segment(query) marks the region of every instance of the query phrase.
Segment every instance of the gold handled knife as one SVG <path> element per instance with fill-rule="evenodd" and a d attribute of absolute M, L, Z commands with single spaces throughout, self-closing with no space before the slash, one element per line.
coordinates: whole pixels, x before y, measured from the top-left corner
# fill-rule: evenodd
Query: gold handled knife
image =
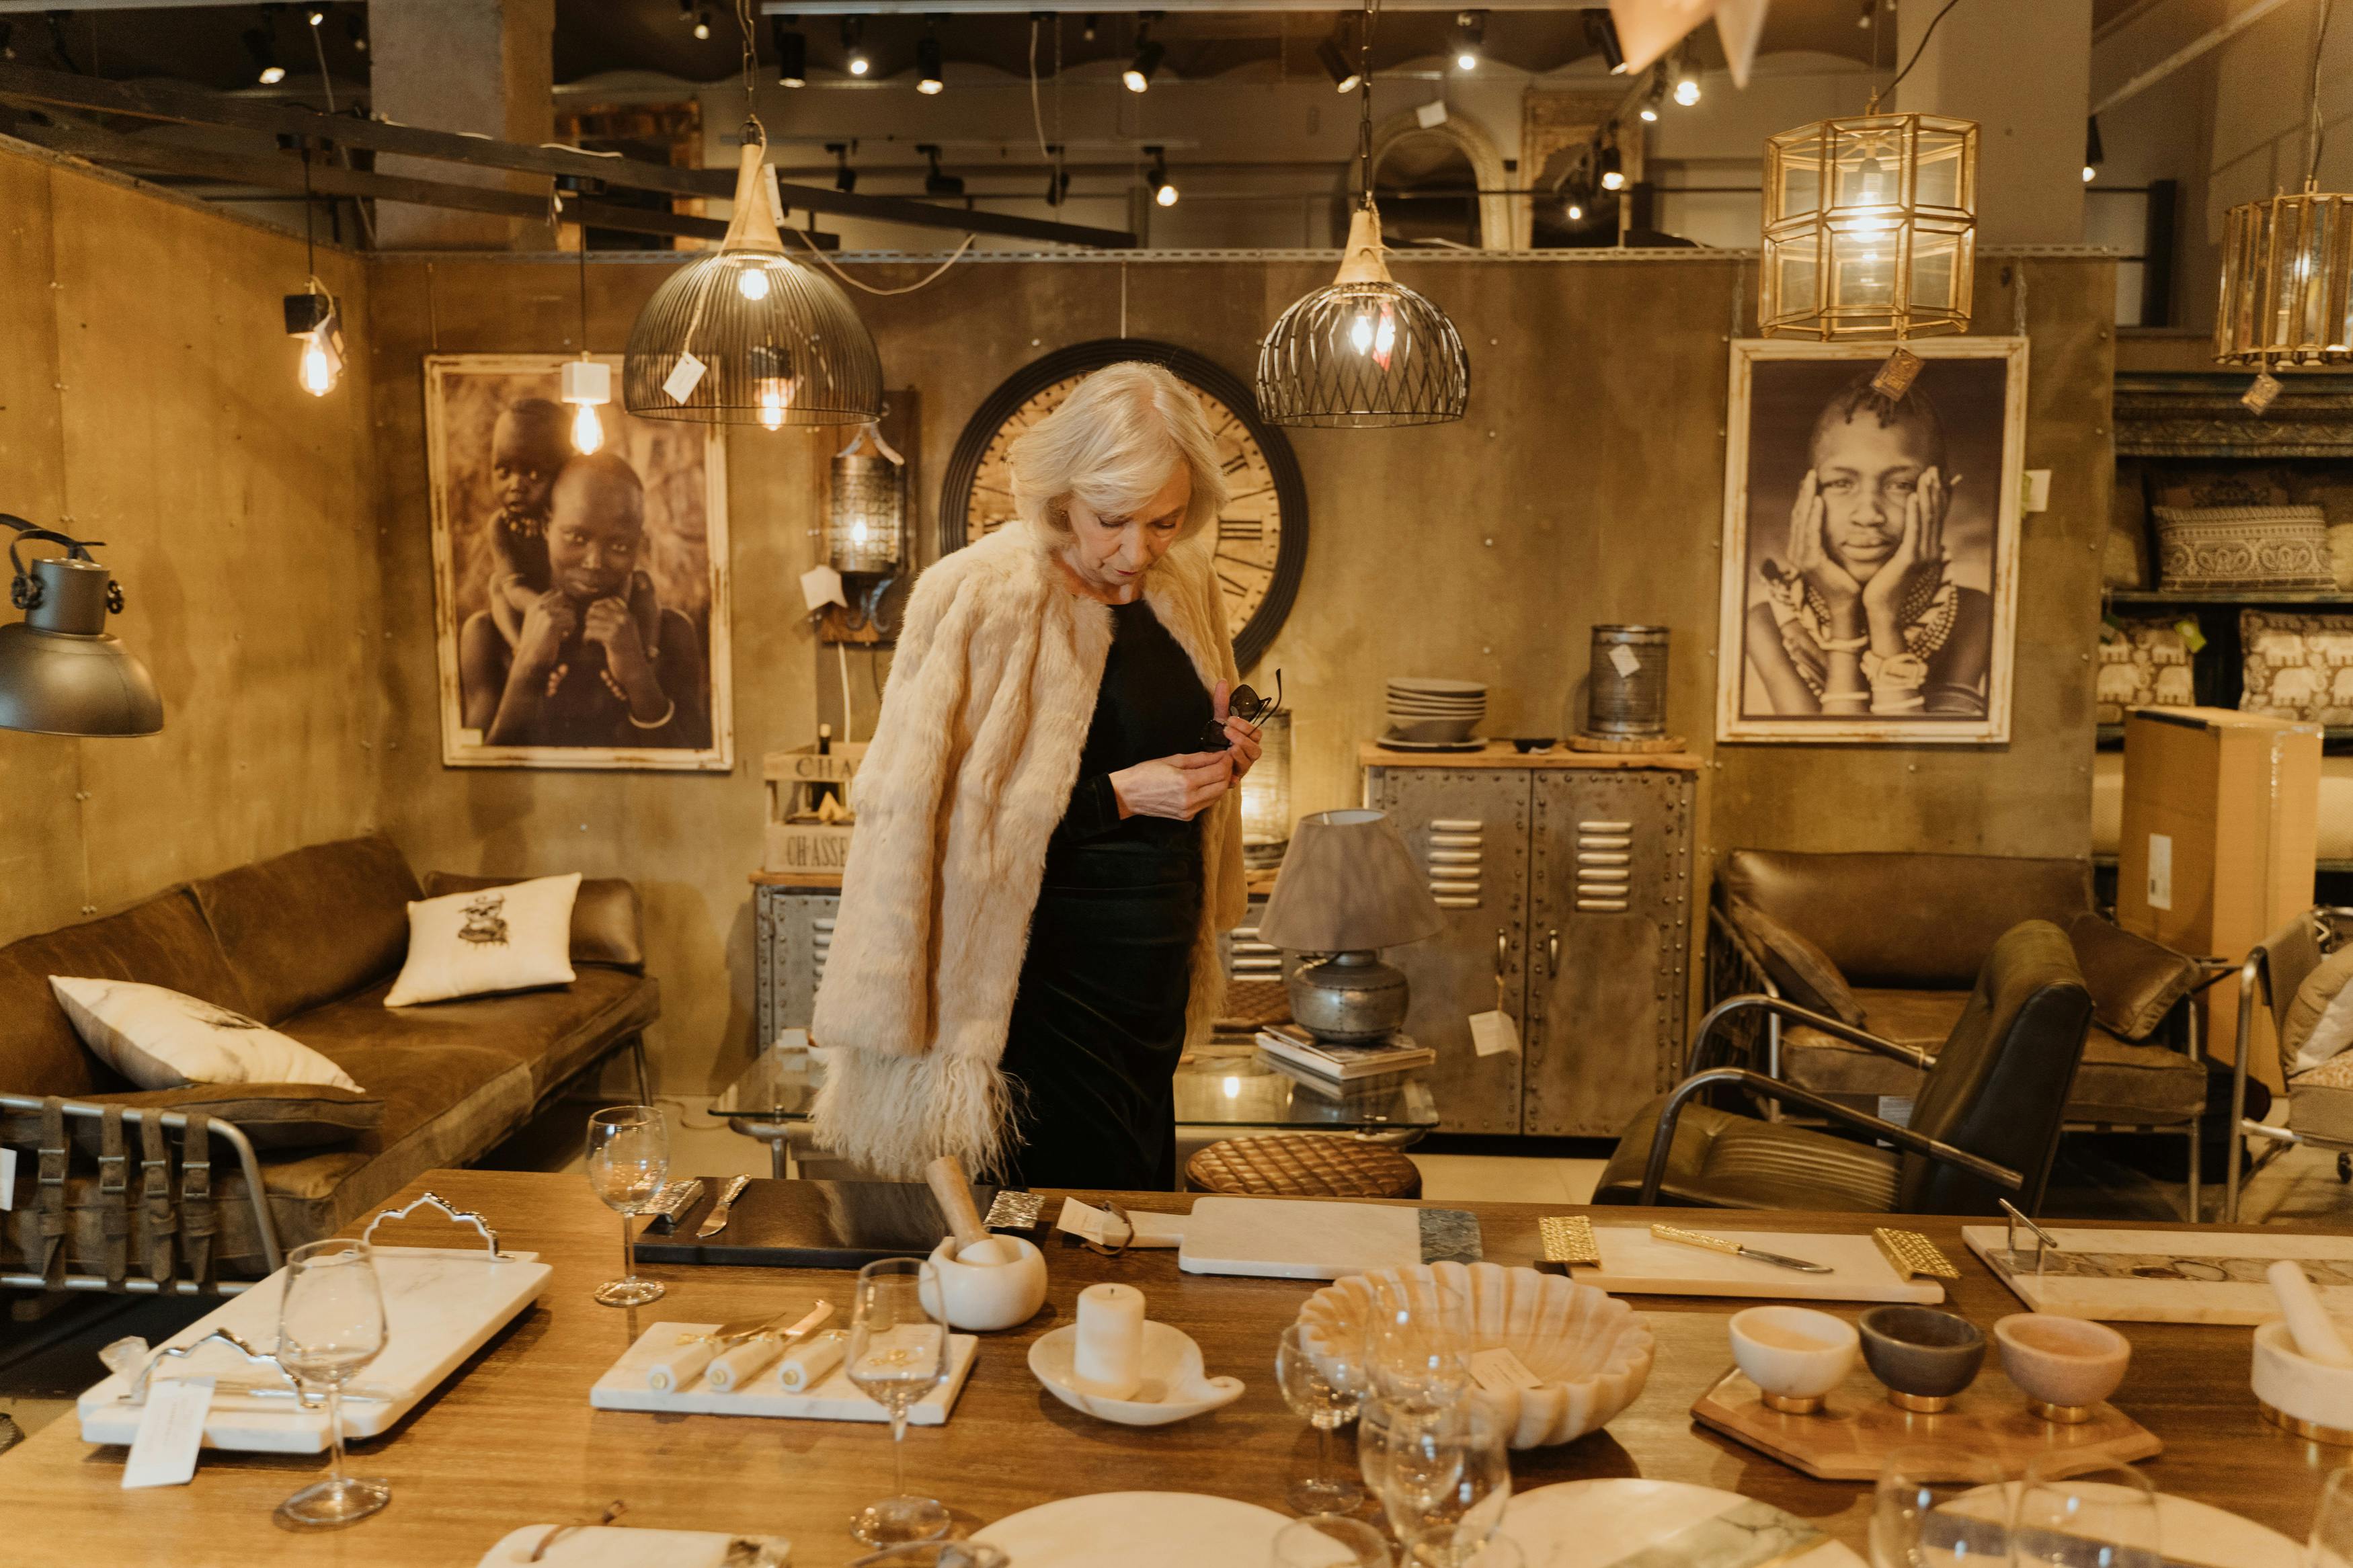
<path fill-rule="evenodd" d="M 711 1212 L 701 1223 L 696 1232 L 697 1239 L 708 1238 L 719 1233 L 729 1222 L 731 1207 L 748 1185 L 751 1177 L 744 1175 L 738 1175 L 729 1179 L 723 1186 Z"/>
<path fill-rule="evenodd" d="M 1695 1247 L 1734 1256 L 1743 1257 L 1774 1266 L 1813 1274 L 1828 1274 L 1835 1271 L 1829 1267 L 1799 1258 L 1752 1247 L 1727 1238 L 1663 1224 L 1653 1224 L 1651 1227 L 1652 1237 L 1661 1240 Z"/>

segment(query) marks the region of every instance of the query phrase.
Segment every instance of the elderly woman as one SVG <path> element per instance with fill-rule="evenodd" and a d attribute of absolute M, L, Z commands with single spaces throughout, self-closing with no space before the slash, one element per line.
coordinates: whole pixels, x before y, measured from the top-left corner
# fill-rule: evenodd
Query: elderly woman
<path fill-rule="evenodd" d="M 933 566 L 913 592 L 877 729 L 855 788 L 859 820 L 811 1034 L 827 1053 L 827 1081 L 813 1115 L 821 1143 L 884 1174 L 908 1176 L 942 1153 L 1015 1184 L 1167 1190 L 1175 1185 L 1173 1072 L 1187 1041 L 1205 1034 L 1221 995 L 1216 938 L 1245 913 L 1237 784 L 1260 754 L 1255 731 L 1227 711 L 1236 668 L 1210 549 L 1224 487 L 1214 439 L 1196 398 L 1161 367 L 1122 363 L 1092 374 L 1012 449 L 1018 522 Z"/>

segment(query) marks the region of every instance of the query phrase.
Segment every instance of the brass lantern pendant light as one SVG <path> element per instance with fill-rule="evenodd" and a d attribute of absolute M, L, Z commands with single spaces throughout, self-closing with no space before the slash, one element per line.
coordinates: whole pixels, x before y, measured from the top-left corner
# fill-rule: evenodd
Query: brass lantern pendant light
<path fill-rule="evenodd" d="M 1376 0 L 1363 13 L 1358 65 L 1361 205 L 1352 217 L 1345 252 L 1334 282 L 1300 298 L 1282 313 L 1261 344 L 1254 391 L 1261 413 L 1271 423 L 1284 426 L 1367 428 L 1443 423 L 1463 418 L 1469 392 L 1469 366 L 1461 339 L 1447 315 L 1425 297 L 1392 279 L 1386 265 L 1373 193 L 1370 47 L 1377 6 Z"/>

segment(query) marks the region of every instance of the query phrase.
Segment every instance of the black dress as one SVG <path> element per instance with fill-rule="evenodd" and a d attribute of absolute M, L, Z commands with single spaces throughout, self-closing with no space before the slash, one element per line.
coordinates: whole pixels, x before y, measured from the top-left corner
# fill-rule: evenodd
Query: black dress
<path fill-rule="evenodd" d="M 1142 599 L 1113 607 L 1113 637 L 1071 799 L 1050 845 L 1001 1066 L 1014 1084 L 1018 1110 L 1010 1175 L 1017 1185 L 1171 1191 L 1175 1184 L 1173 1076 L 1183 1049 L 1191 955 L 1204 894 L 1198 825 L 1138 815 L 1122 821 L 1109 774 L 1147 760 L 1197 750 L 1214 707 L 1189 658 Z"/>

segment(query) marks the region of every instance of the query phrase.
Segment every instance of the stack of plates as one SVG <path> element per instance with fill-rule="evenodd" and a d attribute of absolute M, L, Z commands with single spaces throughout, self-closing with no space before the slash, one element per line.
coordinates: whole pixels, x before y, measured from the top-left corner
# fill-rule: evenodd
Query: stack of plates
<path fill-rule="evenodd" d="M 1384 742 L 1407 747 L 1455 748 L 1477 745 L 1472 734 L 1486 713 L 1486 689 L 1484 683 L 1432 678 L 1394 678 L 1388 683 L 1388 732 Z"/>

